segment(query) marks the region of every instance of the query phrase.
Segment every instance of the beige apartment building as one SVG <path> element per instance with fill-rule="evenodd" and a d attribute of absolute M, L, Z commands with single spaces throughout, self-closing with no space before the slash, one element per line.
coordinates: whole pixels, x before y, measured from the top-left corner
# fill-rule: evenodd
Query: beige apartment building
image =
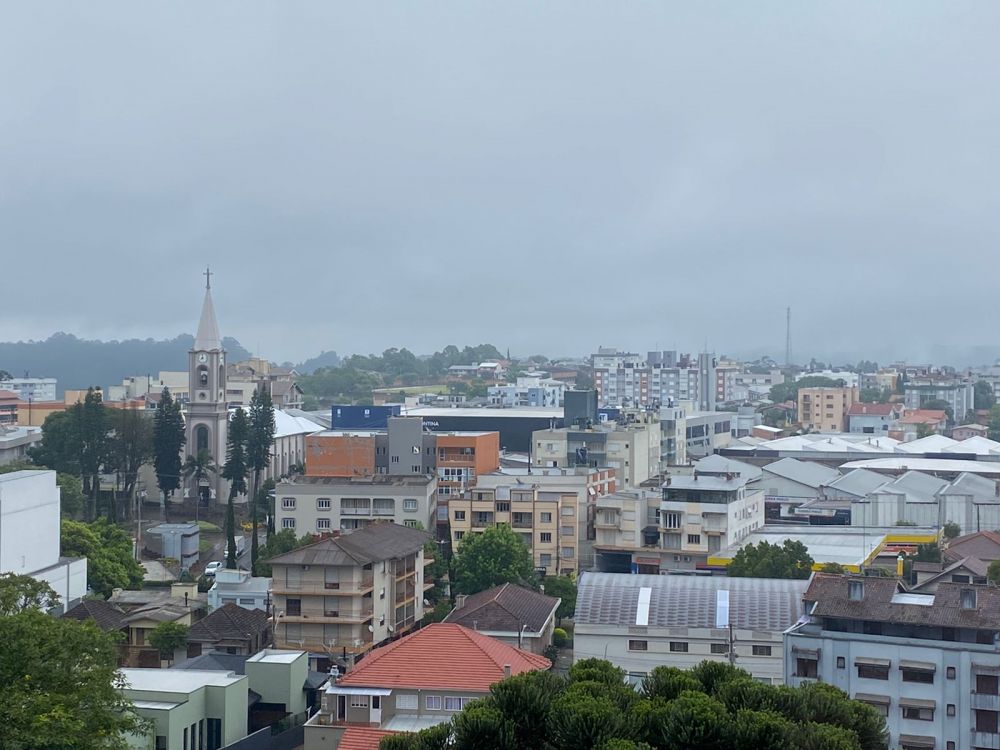
<path fill-rule="evenodd" d="M 851 387 L 827 387 L 803 388 L 798 391 L 798 419 L 804 429 L 819 432 L 847 432 L 847 415 L 852 404 L 860 399 L 858 386 Z"/>
<path fill-rule="evenodd" d="M 578 532 L 577 528 L 579 512 L 576 492 L 551 492 L 532 486 L 508 486 L 488 488 L 479 487 L 463 496 L 450 498 L 448 507 L 451 540 L 454 550 L 468 534 L 481 533 L 484 529 L 508 524 L 530 549 L 535 567 L 547 575 L 576 573 L 578 566 Z"/>
<path fill-rule="evenodd" d="M 275 646 L 328 654 L 329 661 L 338 658 L 351 661 L 387 639 L 405 633 L 421 620 L 424 614 L 423 593 L 433 585 L 425 579 L 424 568 L 430 561 L 424 557 L 423 546 L 431 538 L 426 532 L 392 523 L 371 523 L 356 531 L 299 548 L 271 559 Z"/>
<path fill-rule="evenodd" d="M 376 521 L 390 521 L 399 525 L 430 529 L 434 528 L 437 484 L 436 477 L 420 475 L 404 476 L 376 475 L 375 476 L 342 478 L 319 476 L 298 476 L 289 481 L 278 484 L 275 497 L 275 523 L 277 529 L 293 529 L 298 537 L 306 533 L 321 534 L 336 531 L 350 531 L 366 527 Z"/>

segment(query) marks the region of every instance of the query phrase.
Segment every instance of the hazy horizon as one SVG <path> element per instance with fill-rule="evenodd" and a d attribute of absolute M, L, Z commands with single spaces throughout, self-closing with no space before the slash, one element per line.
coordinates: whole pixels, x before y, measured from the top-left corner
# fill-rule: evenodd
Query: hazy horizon
<path fill-rule="evenodd" d="M 0 339 L 43 339 L 57 330 L 88 338 L 169 338 L 196 328 L 208 263 L 221 332 L 273 360 L 299 362 L 324 350 L 367 353 L 395 346 L 426 354 L 446 346 L 488 342 L 520 354 L 589 354 L 601 345 L 742 354 L 757 351 L 783 359 L 786 305 L 793 308 L 793 359 L 928 359 L 935 351 L 1000 352 L 989 301 L 1000 266 L 996 176 L 1000 170 L 1000 104 L 994 96 L 1000 5 L 989 3 L 844 2 L 835 5 L 565 2 L 550 3 L 149 5 L 120 2 L 9 6 L 0 35 L 6 105 L 0 120 L 0 241 L 19 282 L 6 285 Z"/>

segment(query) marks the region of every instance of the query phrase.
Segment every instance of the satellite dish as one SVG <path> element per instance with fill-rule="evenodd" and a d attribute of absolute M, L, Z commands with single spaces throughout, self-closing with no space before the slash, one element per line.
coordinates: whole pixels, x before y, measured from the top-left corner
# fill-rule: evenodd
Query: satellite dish
<path fill-rule="evenodd" d="M 394 631 L 394 627 L 391 625 L 386 625 L 387 629 L 390 633 Z"/>
<path fill-rule="evenodd" d="M 368 630 L 373 633 L 374 632 L 374 628 L 372 625 L 368 625 Z"/>
<path fill-rule="evenodd" d="M 426 599 L 423 599 L 423 604 L 425 607 L 430 606 L 430 602 Z"/>

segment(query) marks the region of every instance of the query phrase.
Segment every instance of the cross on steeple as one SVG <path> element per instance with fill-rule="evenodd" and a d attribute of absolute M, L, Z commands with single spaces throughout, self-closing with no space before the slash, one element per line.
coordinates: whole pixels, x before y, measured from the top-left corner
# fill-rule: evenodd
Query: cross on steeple
<path fill-rule="evenodd" d="M 210 289 L 210 278 L 212 274 L 209 267 L 207 266 L 206 265 L 206 270 L 204 274 L 206 277 L 206 289 Z"/>

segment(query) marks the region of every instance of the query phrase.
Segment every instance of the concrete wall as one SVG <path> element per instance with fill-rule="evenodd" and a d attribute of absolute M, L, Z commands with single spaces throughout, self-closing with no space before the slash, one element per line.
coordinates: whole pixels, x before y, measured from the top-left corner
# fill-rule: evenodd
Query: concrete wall
<path fill-rule="evenodd" d="M 308 675 L 308 656 L 306 652 L 281 651 L 268 649 L 250 658 L 246 663 L 246 673 L 250 683 L 250 688 L 260 694 L 263 702 L 270 703 L 283 704 L 289 713 L 296 714 L 306 710 L 306 701 L 303 686 Z M 286 661 L 294 655 L 294 660 Z"/>

